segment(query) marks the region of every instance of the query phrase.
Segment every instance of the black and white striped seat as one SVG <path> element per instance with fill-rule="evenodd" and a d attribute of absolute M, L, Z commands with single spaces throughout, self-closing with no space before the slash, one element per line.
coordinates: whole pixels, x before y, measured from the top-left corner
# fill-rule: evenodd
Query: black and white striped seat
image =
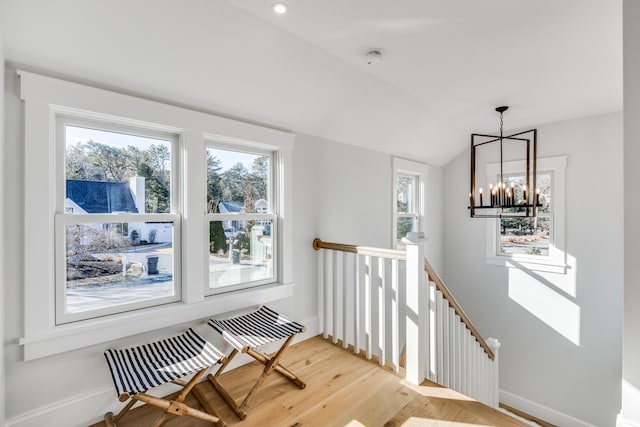
<path fill-rule="evenodd" d="M 195 387 L 211 366 L 224 362 L 225 355 L 192 329 L 188 329 L 184 333 L 165 339 L 131 348 L 106 350 L 104 354 L 120 401 L 130 401 L 116 416 L 110 412 L 105 415 L 105 423 L 107 427 L 115 427 L 120 420 L 133 406 L 137 400 L 163 409 L 165 413 L 152 424 L 158 427 L 171 417 L 185 415 L 213 423 L 220 427 L 226 426 L 223 421 L 204 397 Z M 171 400 L 147 394 L 147 390 L 168 382 L 172 382 L 182 387 L 182 391 Z M 194 408 L 183 403 L 192 390 L 205 411 Z M 189 381 L 179 379 L 189 373 L 195 373 Z"/>
<path fill-rule="evenodd" d="M 118 395 L 125 393 L 132 395 L 144 391 L 194 372 L 217 364 L 225 356 L 191 328 L 180 335 L 136 347 L 123 349 L 110 349 L 105 352 L 106 357 Z"/>
<path fill-rule="evenodd" d="M 244 352 L 249 348 L 254 348 L 285 338 L 287 338 L 305 330 L 304 326 L 283 315 L 276 312 L 266 306 L 262 306 L 256 311 L 240 316 L 224 320 L 210 319 L 208 323 L 221 334 L 226 341 L 239 351 Z"/>

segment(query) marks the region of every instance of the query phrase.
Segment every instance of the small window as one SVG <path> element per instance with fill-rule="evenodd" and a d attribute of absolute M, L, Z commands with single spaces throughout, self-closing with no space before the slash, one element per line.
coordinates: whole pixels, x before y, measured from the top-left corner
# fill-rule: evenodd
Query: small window
<path fill-rule="evenodd" d="M 419 213 L 417 210 L 417 199 L 418 177 L 414 175 L 399 174 L 396 179 L 396 193 L 397 197 L 396 208 L 396 237 L 398 242 L 410 232 L 419 230 Z"/>
<path fill-rule="evenodd" d="M 488 221 L 487 230 L 487 263 L 510 267 L 521 266 L 542 271 L 564 273 L 566 268 L 564 237 L 565 170 L 568 159 L 564 156 L 537 159 L 537 167 L 536 184 L 533 197 L 539 205 L 536 218 L 519 217 L 501 218 Z M 506 185 L 512 188 L 516 204 L 522 203 L 527 190 L 523 161 L 510 161 L 503 164 L 503 175 Z M 500 173 L 500 165 L 491 163 L 486 166 L 488 181 L 495 182 Z M 519 208 L 504 209 L 505 213 L 517 213 Z"/>
<path fill-rule="evenodd" d="M 422 229 L 424 221 L 424 197 L 425 165 L 407 160 L 394 158 L 393 163 L 393 224 L 392 235 L 394 247 L 403 247 L 402 239 L 410 232 L 425 231 Z"/>
<path fill-rule="evenodd" d="M 541 206 L 537 210 L 537 218 L 521 217 L 501 218 L 499 222 L 499 239 L 498 246 L 500 255 L 525 255 L 537 257 L 549 257 L 552 234 L 551 220 L 552 216 L 551 196 L 552 186 L 552 172 L 547 171 L 537 173 L 537 183 L 534 190 L 535 198 Z M 526 177 L 522 175 L 511 175 L 505 177 L 505 182 L 515 196 L 515 204 L 523 204 L 526 190 Z M 516 208 L 503 210 L 506 212 L 516 212 Z"/>
<path fill-rule="evenodd" d="M 209 223 L 209 272 L 208 293 L 215 293 L 276 282 L 277 250 L 277 219 L 274 208 L 273 181 L 275 152 L 250 151 L 243 147 L 218 146 L 212 143 L 206 149 L 207 173 L 207 212 Z"/>
<path fill-rule="evenodd" d="M 64 117 L 58 117 L 57 128 L 61 149 L 58 201 L 56 220 L 56 276 L 56 319 L 59 324 L 157 305 L 180 299 L 176 245 L 180 241 L 176 223 L 174 195 L 172 179 L 176 175 L 174 155 L 178 137 L 142 129 L 121 128 L 107 124 Z"/>

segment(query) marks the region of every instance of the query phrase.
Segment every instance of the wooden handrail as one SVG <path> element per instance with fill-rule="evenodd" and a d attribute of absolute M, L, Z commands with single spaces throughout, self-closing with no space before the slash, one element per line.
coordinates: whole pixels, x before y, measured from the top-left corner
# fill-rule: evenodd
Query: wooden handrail
<path fill-rule="evenodd" d="M 425 257 L 424 264 L 424 269 L 427 274 L 429 279 L 435 284 L 436 289 L 440 291 L 458 316 L 480 345 L 491 360 L 495 357 L 492 351 L 470 320 L 457 301 L 453 296 L 435 270 Z M 402 250 L 396 250 L 361 246 L 329 242 L 325 242 L 318 238 L 313 239 L 313 247 L 315 250 L 326 249 L 354 253 L 361 255 L 367 255 L 402 260 L 406 260 L 406 252 Z"/>
<path fill-rule="evenodd" d="M 494 355 L 492 351 L 470 320 L 457 301 L 448 289 L 438 274 L 425 257 L 424 264 L 424 268 L 428 275 L 430 281 L 434 282 L 436 289 L 440 291 L 458 316 L 480 345 L 491 360 L 494 360 Z"/>
<path fill-rule="evenodd" d="M 378 256 L 376 257 L 402 260 L 406 260 L 406 255 L 405 251 L 361 246 L 352 245 L 328 242 L 325 242 L 318 238 L 315 238 L 313 242 L 313 247 L 315 250 L 326 249 L 354 253 L 361 255 Z"/>

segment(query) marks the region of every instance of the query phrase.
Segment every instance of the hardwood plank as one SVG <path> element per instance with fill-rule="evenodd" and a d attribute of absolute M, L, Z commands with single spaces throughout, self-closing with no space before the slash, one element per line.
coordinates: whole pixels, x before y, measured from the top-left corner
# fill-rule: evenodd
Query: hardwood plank
<path fill-rule="evenodd" d="M 205 381 L 197 385 L 199 391 L 228 426 L 250 427 L 255 426 L 347 426 L 351 427 L 368 426 L 431 426 L 457 427 L 470 426 L 527 426 L 520 421 L 449 389 L 427 382 L 419 386 L 407 384 L 402 378 L 402 371 L 398 374 L 339 347 L 319 336 L 291 346 L 283 356 L 282 362 L 308 384 L 303 391 L 278 374 L 269 375 L 262 386 L 247 405 L 248 418 L 241 422 L 217 393 L 209 382 Z M 221 381 L 238 400 L 246 394 L 263 368 L 260 363 L 254 362 L 222 374 Z M 121 420 L 118 427 L 136 427 L 149 425 L 162 414 L 162 410 L 147 405 L 133 410 Z M 164 425 L 168 427 L 191 427 L 212 426 L 205 422 L 188 417 L 174 417 Z M 189 396 L 184 403 L 199 409 L 203 409 L 193 396 Z M 91 427 L 103 427 L 105 422 L 99 422 Z"/>

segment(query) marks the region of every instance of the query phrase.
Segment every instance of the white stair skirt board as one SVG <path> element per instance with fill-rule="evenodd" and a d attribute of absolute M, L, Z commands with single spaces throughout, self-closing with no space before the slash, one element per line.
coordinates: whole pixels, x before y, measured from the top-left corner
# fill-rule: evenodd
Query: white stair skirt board
<path fill-rule="evenodd" d="M 616 427 L 640 427 L 640 424 L 633 423 L 632 421 L 625 419 L 622 413 L 619 413 L 616 419 Z"/>
<path fill-rule="evenodd" d="M 119 402 L 113 385 L 109 385 L 103 388 L 57 401 L 6 420 L 5 427 L 35 427 L 50 426 L 83 427 L 103 420 L 105 413 L 111 411 L 116 413 L 122 408 L 123 404 Z M 307 327 L 306 332 L 297 335 L 292 345 L 310 338 L 314 337 L 320 333 L 318 327 L 318 318 L 311 318 L 300 323 Z M 154 394 L 166 395 L 178 389 L 171 384 L 164 384 L 154 389 Z M 236 357 L 229 366 L 230 370 L 255 360 L 249 357 L 244 358 Z M 106 363 L 103 369 L 108 369 Z"/>
<path fill-rule="evenodd" d="M 500 402 L 552 424 L 564 427 L 597 427 L 597 426 L 547 407 L 500 389 L 499 394 L 500 398 Z"/>

